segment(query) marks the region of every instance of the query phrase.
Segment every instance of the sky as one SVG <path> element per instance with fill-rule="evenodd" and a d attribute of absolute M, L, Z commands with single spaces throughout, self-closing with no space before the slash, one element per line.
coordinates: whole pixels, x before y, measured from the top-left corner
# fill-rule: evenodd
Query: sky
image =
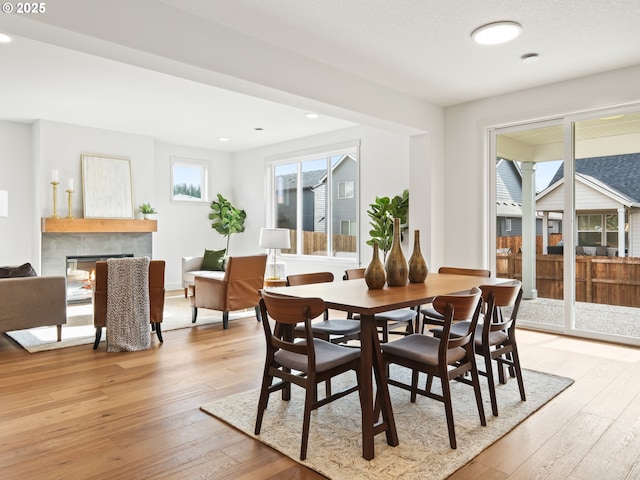
<path fill-rule="evenodd" d="M 557 161 L 541 162 L 536 162 L 536 171 L 535 175 L 536 181 L 536 191 L 537 193 L 545 189 L 548 185 L 550 180 L 551 180 L 562 163 L 561 159 Z"/>

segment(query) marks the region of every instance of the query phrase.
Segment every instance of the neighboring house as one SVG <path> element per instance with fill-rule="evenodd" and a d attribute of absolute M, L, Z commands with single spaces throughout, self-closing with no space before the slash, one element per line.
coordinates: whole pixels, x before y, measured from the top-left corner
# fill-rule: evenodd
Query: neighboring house
<path fill-rule="evenodd" d="M 575 197 L 577 220 L 576 224 L 578 245 L 584 247 L 588 253 L 594 253 L 597 247 L 606 247 L 608 255 L 640 257 L 640 153 L 581 159 L 575 161 Z M 564 208 L 563 177 L 564 173 L 562 164 L 546 188 L 537 196 L 536 205 L 537 210 L 547 212 L 562 212 Z"/>
<path fill-rule="evenodd" d="M 277 227 L 282 228 L 296 229 L 297 195 L 297 173 L 289 174 L 277 176 L 278 187 L 277 212 L 278 212 Z M 302 172 L 302 181 L 303 185 L 302 200 L 303 205 L 302 218 L 302 226 L 304 231 L 323 231 L 326 229 L 316 230 L 317 220 L 315 217 L 315 211 L 316 193 L 314 189 L 326 175 L 326 170 L 311 171 Z"/>
<path fill-rule="evenodd" d="M 347 155 L 340 158 L 332 167 L 332 189 L 331 202 L 333 214 L 332 234 L 356 235 L 357 198 L 355 180 L 357 176 L 357 163 L 351 156 Z M 326 232 L 326 192 L 327 170 L 302 171 L 303 195 L 303 231 Z M 295 221 L 297 208 L 296 189 L 297 173 L 277 176 L 278 187 L 278 227 L 295 229 Z"/>
<path fill-rule="evenodd" d="M 354 158 L 349 155 L 345 155 L 338 160 L 332 167 L 332 192 L 331 196 L 332 216 L 332 230 L 333 234 L 350 235 L 357 235 L 357 224 L 356 217 L 358 209 L 357 201 L 355 180 L 357 177 L 357 164 Z M 320 206 L 323 212 L 326 199 L 326 187 L 327 175 L 324 175 L 319 184 L 314 187 L 314 191 L 316 191 L 316 205 Z M 316 231 L 325 231 L 325 225 L 319 221 L 324 221 L 324 216 L 321 217 L 316 224 Z"/>
<path fill-rule="evenodd" d="M 496 166 L 496 213 L 497 217 L 496 226 L 496 235 L 499 237 L 514 236 L 522 236 L 522 173 L 518 162 L 498 158 Z M 549 233 L 561 233 L 561 223 L 556 219 L 550 221 Z M 536 218 L 536 235 L 542 234 L 542 218 Z"/>

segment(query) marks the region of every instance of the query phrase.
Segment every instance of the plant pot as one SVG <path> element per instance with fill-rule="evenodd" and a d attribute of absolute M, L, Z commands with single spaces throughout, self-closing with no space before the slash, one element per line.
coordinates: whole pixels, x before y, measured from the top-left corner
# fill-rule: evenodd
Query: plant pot
<path fill-rule="evenodd" d="M 147 220 L 157 220 L 157 213 L 148 213 L 144 214 L 144 219 Z"/>

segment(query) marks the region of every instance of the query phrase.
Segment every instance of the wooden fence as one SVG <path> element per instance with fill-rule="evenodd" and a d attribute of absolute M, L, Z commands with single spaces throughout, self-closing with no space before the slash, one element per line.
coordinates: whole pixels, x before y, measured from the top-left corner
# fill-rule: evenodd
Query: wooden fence
<path fill-rule="evenodd" d="M 496 247 L 498 252 L 502 251 L 506 252 L 510 250 L 511 253 L 519 253 L 522 246 L 522 236 L 502 236 L 496 238 Z M 562 239 L 562 234 L 549 234 L 549 241 L 548 245 L 551 246 L 557 245 Z M 536 235 L 536 254 L 542 254 L 542 235 Z"/>
<path fill-rule="evenodd" d="M 303 250 L 302 254 L 307 255 L 326 255 L 327 249 L 327 233 L 321 232 L 303 231 Z M 349 235 L 332 235 L 333 252 L 351 252 L 355 253 L 357 250 L 357 237 Z M 297 231 L 290 229 L 291 242 L 292 248 L 287 250 L 283 248 L 282 253 L 296 253 L 296 237 Z"/>
<path fill-rule="evenodd" d="M 576 301 L 633 307 L 640 307 L 640 258 L 588 256 L 576 256 Z M 558 299 L 563 299 L 563 255 L 545 255 L 537 254 L 536 259 L 536 286 L 539 297 Z M 497 277 L 522 279 L 522 255 L 513 252 L 509 254 L 498 255 L 496 259 Z"/>

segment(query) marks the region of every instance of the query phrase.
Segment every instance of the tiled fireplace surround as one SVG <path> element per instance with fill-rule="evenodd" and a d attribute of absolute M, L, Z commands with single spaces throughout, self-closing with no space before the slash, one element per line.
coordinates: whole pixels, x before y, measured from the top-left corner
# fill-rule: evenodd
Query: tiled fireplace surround
<path fill-rule="evenodd" d="M 50 233 L 42 232 L 42 242 L 41 275 L 66 275 L 66 258 L 72 256 L 91 255 L 132 254 L 137 257 L 142 256 L 152 257 L 152 233 L 69 233 Z"/>

